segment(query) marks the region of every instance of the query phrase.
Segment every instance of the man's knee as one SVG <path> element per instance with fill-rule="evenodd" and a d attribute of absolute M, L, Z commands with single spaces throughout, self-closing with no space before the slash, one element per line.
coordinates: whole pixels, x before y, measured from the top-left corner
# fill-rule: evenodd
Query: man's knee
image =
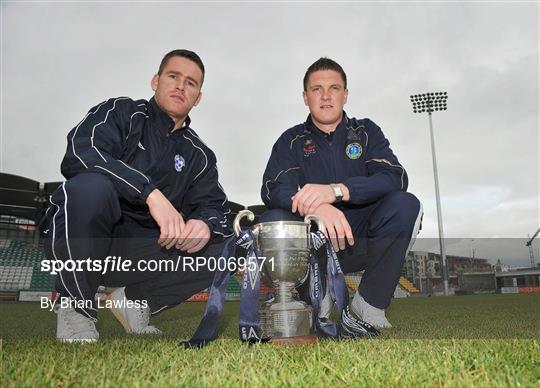
<path fill-rule="evenodd" d="M 115 190 L 113 185 L 109 178 L 99 173 L 82 173 L 66 181 L 65 186 L 67 192 L 73 196 L 80 196 L 88 198 L 89 200 L 96 199 L 107 198 L 111 193 L 114 194 Z"/>
<path fill-rule="evenodd" d="M 390 194 L 384 198 L 381 208 L 379 209 L 384 219 L 391 224 L 396 231 L 403 232 L 409 232 L 420 219 L 422 210 L 420 202 L 414 194 L 405 192 L 398 191 Z"/>
<path fill-rule="evenodd" d="M 65 194 L 68 200 L 77 201 L 82 201 L 93 207 L 103 204 L 118 196 L 110 179 L 103 175 L 98 173 L 83 173 L 69 179 L 65 184 Z"/>
<path fill-rule="evenodd" d="M 77 213 L 77 217 L 80 221 L 89 220 L 97 217 L 101 217 L 106 214 L 116 219 L 120 216 L 120 211 L 118 195 L 111 181 L 104 175 L 97 173 L 82 173 L 68 180 L 60 189 L 62 192 L 60 194 L 63 198 L 71 212 Z"/>
<path fill-rule="evenodd" d="M 417 214 L 420 208 L 420 202 L 414 194 L 407 192 L 398 191 L 393 193 L 389 195 L 389 199 L 396 208 L 409 210 L 413 213 Z"/>

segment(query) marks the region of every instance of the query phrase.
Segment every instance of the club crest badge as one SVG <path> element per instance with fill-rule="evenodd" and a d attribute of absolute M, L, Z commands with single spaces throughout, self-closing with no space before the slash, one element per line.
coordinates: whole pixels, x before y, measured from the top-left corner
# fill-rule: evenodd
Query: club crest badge
<path fill-rule="evenodd" d="M 175 170 L 180 173 L 185 165 L 185 160 L 181 155 L 177 154 L 176 156 L 175 154 L 174 160 Z"/>
<path fill-rule="evenodd" d="M 348 158 L 354 160 L 359 158 L 362 154 L 362 147 L 359 143 L 355 142 L 347 145 L 346 150 L 346 154 Z"/>

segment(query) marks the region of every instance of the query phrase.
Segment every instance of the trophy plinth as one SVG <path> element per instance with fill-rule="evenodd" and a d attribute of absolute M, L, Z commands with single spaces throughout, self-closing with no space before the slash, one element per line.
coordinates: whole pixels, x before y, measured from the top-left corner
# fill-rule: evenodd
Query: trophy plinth
<path fill-rule="evenodd" d="M 272 303 L 266 302 L 260 310 L 261 327 L 263 337 L 270 337 L 273 343 L 300 343 L 314 342 L 317 338 L 310 333 L 312 325 L 312 308 L 301 301 L 290 301 L 292 302 Z"/>
<path fill-rule="evenodd" d="M 260 325 L 263 337 L 270 338 L 272 343 L 283 344 L 294 344 L 311 343 L 316 341 L 316 337 L 310 333 L 312 326 L 312 308 L 302 301 L 294 300 L 292 296 L 292 290 L 306 280 L 309 273 L 310 241 L 310 231 L 311 221 L 316 221 L 320 231 L 324 228 L 321 222 L 315 216 L 307 216 L 304 221 L 284 221 L 260 223 L 253 226 L 252 231 L 255 237 L 255 243 L 259 256 L 265 258 L 262 277 L 273 285 L 275 293 L 275 298 L 264 303 L 260 310 Z M 249 210 L 240 211 L 234 222 L 235 234 L 240 235 L 240 219 L 246 216 L 253 221 L 253 214 Z"/>

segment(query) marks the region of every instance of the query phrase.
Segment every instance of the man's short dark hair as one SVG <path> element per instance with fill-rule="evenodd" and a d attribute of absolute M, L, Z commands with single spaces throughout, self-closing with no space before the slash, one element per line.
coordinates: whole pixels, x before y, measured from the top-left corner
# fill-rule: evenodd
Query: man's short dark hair
<path fill-rule="evenodd" d="M 202 76 L 201 87 L 204 80 L 205 72 L 204 65 L 200 57 L 194 52 L 189 50 L 183 49 L 177 49 L 172 51 L 171 51 L 164 56 L 160 64 L 158 71 L 158 75 L 160 75 L 167 64 L 170 58 L 177 56 L 180 57 L 185 58 L 195 63 L 199 67 L 202 72 Z"/>
<path fill-rule="evenodd" d="M 339 73 L 344 83 L 344 88 L 347 89 L 347 78 L 345 73 L 342 67 L 338 63 L 331 59 L 326 57 L 322 57 L 314 62 L 307 70 L 304 77 L 303 82 L 304 91 L 307 91 L 308 80 L 310 75 L 314 72 L 322 70 L 333 70 Z"/>

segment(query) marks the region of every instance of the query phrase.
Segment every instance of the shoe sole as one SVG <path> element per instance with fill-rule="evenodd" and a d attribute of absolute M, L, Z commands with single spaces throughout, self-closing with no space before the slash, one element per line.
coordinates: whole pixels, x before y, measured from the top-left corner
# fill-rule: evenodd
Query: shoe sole
<path fill-rule="evenodd" d="M 160 331 L 156 332 L 140 332 L 138 333 L 132 332 L 132 334 L 137 335 L 155 336 L 159 336 L 164 334 L 163 333 L 162 331 L 158 329 Z"/>
<path fill-rule="evenodd" d="M 119 321 L 127 333 L 132 333 L 132 330 L 128 323 L 126 318 L 123 313 L 122 310 L 114 307 L 109 307 L 110 310 L 118 321 Z M 112 300 L 110 296 L 108 296 L 107 300 Z"/>
<path fill-rule="evenodd" d="M 97 342 L 97 339 L 63 339 L 57 338 L 58 341 L 65 343 L 93 343 Z"/>
<path fill-rule="evenodd" d="M 377 329 L 388 329 L 392 328 L 392 327 L 391 323 L 390 325 L 376 325 L 370 324 Z"/>

